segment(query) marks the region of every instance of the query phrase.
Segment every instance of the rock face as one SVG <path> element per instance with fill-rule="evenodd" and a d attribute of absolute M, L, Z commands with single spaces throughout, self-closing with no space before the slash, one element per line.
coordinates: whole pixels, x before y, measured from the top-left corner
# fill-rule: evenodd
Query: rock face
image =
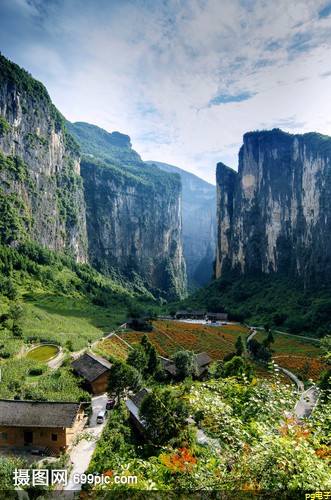
<path fill-rule="evenodd" d="M 306 284 L 330 284 L 331 277 L 331 138 L 315 133 L 292 135 L 275 128 L 271 131 L 253 132 L 244 135 L 244 142 L 239 154 L 239 169 L 237 173 L 221 163 L 217 165 L 218 230 L 217 241 L 216 276 L 218 277 L 228 270 L 236 269 L 243 273 L 257 273 L 282 272 L 302 277 Z"/>
<path fill-rule="evenodd" d="M 177 167 L 163 163 L 150 161 L 149 164 L 153 164 L 165 171 L 179 173 L 182 181 L 182 213 L 183 235 L 183 252 L 186 264 L 188 278 L 193 285 L 202 286 L 210 282 L 214 273 L 213 267 L 216 254 L 216 188 L 198 177 Z"/>
<path fill-rule="evenodd" d="M 118 132 L 110 133 L 88 124 L 69 124 L 87 154 L 80 164 L 80 146 L 69 132 L 65 120 L 52 103 L 44 86 L 15 64 L 0 55 L 0 244 L 16 245 L 25 240 L 33 240 L 49 249 L 62 252 L 67 251 L 74 254 L 78 262 L 90 262 L 102 271 L 108 272 L 115 269 L 136 282 L 138 289 L 140 283 L 160 297 L 175 299 L 186 295 L 186 279 L 185 264 L 182 254 L 181 199 L 180 176 L 163 172 L 156 168 L 146 165 L 131 147 L 130 138 Z"/>
<path fill-rule="evenodd" d="M 136 152 L 132 150 L 129 137 L 115 132 L 111 134 L 93 125 L 83 123 L 69 124 L 69 128 L 79 142 L 85 155 L 81 162 L 81 174 L 84 181 L 87 210 L 87 221 L 89 248 L 89 257 L 93 265 L 106 271 L 118 268 L 130 279 L 135 279 L 140 276 L 145 287 L 154 294 L 169 299 L 174 299 L 186 296 L 186 275 L 182 247 L 181 204 L 181 186 L 180 177 L 176 174 L 168 174 L 144 163 Z"/>
<path fill-rule="evenodd" d="M 63 118 L 52 103 L 44 86 L 19 67 L 0 55 L 0 203 L 2 222 L 0 232 L 1 242 L 12 244 L 25 238 L 33 239 L 49 249 L 61 251 L 68 250 L 76 255 L 77 262 L 87 262 L 87 237 L 83 188 L 80 175 L 79 152 L 78 145 L 68 133 Z"/>

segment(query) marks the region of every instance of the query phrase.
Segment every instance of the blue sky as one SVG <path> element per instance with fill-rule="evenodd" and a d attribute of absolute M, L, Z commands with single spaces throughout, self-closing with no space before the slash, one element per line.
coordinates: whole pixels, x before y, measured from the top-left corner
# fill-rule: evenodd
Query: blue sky
<path fill-rule="evenodd" d="M 146 160 L 155 160 L 173 164 L 190 171 L 215 184 L 215 167 L 218 160 L 237 169 L 237 157 L 243 134 L 247 131 L 277 127 L 292 133 L 315 131 L 331 135 L 331 1 L 317 0 L 9 0 L 0 0 L 0 51 L 7 57 L 22 66 L 45 84 L 55 104 L 70 121 L 87 121 L 111 131 L 117 130 L 130 135 L 134 149 Z"/>

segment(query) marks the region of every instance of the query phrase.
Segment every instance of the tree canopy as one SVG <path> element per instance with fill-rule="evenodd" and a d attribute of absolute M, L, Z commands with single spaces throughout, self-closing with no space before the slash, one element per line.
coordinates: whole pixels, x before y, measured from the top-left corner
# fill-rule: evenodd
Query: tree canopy
<path fill-rule="evenodd" d="M 177 376 L 182 380 L 187 377 L 194 377 L 197 373 L 197 366 L 195 353 L 193 351 L 185 350 L 181 350 L 176 352 L 173 356 L 174 361 L 176 366 Z"/>
<path fill-rule="evenodd" d="M 151 441 L 160 445 L 168 443 L 171 439 L 179 437 L 182 432 L 187 426 L 187 419 L 189 415 L 189 410 L 186 404 L 179 398 L 174 396 L 170 389 L 166 389 L 162 391 L 160 389 L 156 389 L 146 396 L 141 404 L 139 414 L 144 423 L 146 434 Z"/>
<path fill-rule="evenodd" d="M 134 368 L 120 361 L 115 361 L 110 369 L 109 374 L 107 390 L 110 397 L 117 397 L 119 402 L 127 390 L 137 391 L 141 389 L 142 385 L 141 377 L 138 371 Z"/>

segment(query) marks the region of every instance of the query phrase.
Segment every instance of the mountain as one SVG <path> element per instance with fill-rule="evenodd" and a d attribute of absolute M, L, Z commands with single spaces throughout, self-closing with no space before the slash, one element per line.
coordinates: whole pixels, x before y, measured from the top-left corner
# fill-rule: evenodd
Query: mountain
<path fill-rule="evenodd" d="M 216 279 L 180 303 L 174 304 L 170 308 L 221 310 L 227 312 L 232 320 L 244 321 L 249 324 L 281 328 L 296 334 L 326 336 L 331 330 L 331 220 L 331 138 L 317 133 L 293 135 L 275 129 L 270 131 L 250 132 L 244 135 L 243 145 L 239 153 L 239 168 L 238 173 L 221 163 L 217 164 L 217 236 Z"/>
<path fill-rule="evenodd" d="M 216 247 L 216 190 L 214 186 L 201 179 L 193 174 L 174 166 L 164 163 L 153 161 L 149 161 L 146 163 L 155 165 L 159 168 L 168 172 L 178 173 L 181 177 L 182 185 L 182 214 L 183 236 L 183 253 L 186 263 L 188 278 L 193 286 L 192 288 L 202 286 L 210 282 L 214 274 L 214 266 Z"/>
<path fill-rule="evenodd" d="M 63 252 L 68 251 L 74 254 L 79 262 L 87 262 L 87 239 L 84 196 L 79 159 L 79 147 L 67 130 L 64 119 L 52 103 L 44 86 L 35 80 L 24 70 L 0 55 L 0 209 L 1 213 L 0 234 L 0 242 L 16 246 L 21 240 L 29 238 L 49 249 Z"/>
<path fill-rule="evenodd" d="M 117 132 L 109 133 L 97 126 L 81 123 L 68 124 L 69 130 L 81 146 L 84 155 L 81 162 L 81 174 L 84 182 L 87 211 L 87 223 L 89 259 L 96 268 L 108 273 L 118 268 L 131 280 L 139 281 L 156 296 L 172 299 L 186 296 L 186 274 L 182 248 L 181 205 L 181 182 L 178 174 L 172 174 L 161 171 L 156 167 L 143 162 L 138 154 L 132 149 L 129 136 Z"/>
<path fill-rule="evenodd" d="M 271 131 L 251 132 L 246 134 L 239 155 L 239 168 L 238 174 L 221 163 L 217 165 L 218 213 L 218 238 L 216 272 L 217 277 L 223 275 L 226 270 L 237 270 L 244 275 L 254 275 L 273 272 L 296 276 L 302 279 L 306 286 L 329 286 L 331 281 L 331 138 L 315 133 L 292 135 L 275 128 Z"/>
<path fill-rule="evenodd" d="M 45 87 L 22 68 L 0 55 L 0 244 L 16 248 L 28 241 L 36 243 L 49 250 L 74 255 L 76 262 L 87 263 L 132 289 L 145 294 L 147 290 L 155 297 L 162 299 L 182 297 L 186 295 L 186 279 L 185 264 L 182 253 L 181 206 L 180 200 L 181 186 L 180 176 L 166 173 L 143 163 L 138 153 L 132 150 L 129 136 L 117 132 L 109 133 L 91 125 L 85 124 L 68 124 L 80 143 L 82 148 L 69 132 L 64 118 L 52 103 Z M 88 153 L 81 159 L 81 151 Z"/>

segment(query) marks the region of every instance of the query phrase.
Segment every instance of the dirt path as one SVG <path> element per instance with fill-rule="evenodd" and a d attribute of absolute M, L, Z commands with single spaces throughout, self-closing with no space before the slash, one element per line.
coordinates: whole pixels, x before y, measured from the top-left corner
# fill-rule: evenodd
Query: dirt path
<path fill-rule="evenodd" d="M 59 353 L 46 364 L 53 370 L 55 370 L 59 368 L 60 367 L 65 356 L 65 353 L 62 347 L 59 346 Z"/>

